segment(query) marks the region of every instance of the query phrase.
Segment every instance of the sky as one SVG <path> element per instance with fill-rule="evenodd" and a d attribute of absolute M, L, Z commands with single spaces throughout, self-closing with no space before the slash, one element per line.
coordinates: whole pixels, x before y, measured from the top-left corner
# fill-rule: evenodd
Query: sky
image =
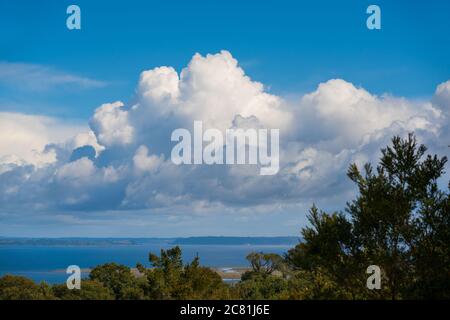
<path fill-rule="evenodd" d="M 325 210 L 344 210 L 346 202 L 355 197 L 355 188 L 344 175 L 350 163 L 376 162 L 380 148 L 388 144 L 392 135 L 413 132 L 436 153 L 449 156 L 450 64 L 450 1 L 330 1 L 202 1 L 30 1 L 0 1 L 0 236 L 111 236 L 296 235 L 307 222 L 306 213 L 313 203 Z M 252 166 L 175 166 L 170 160 L 170 133 L 177 127 L 190 128 L 194 120 L 203 120 L 206 126 L 223 130 L 232 126 L 280 128 L 280 170 L 276 176 L 260 177 Z M 366 27 L 367 7 L 376 3 L 381 9 L 381 30 L 370 30 Z M 66 9 L 71 3 L 81 7 L 81 30 L 68 30 Z"/>

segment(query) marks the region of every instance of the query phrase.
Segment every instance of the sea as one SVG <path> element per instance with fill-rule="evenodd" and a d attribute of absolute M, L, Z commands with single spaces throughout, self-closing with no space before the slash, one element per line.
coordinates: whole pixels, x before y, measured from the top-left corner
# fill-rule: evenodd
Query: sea
<path fill-rule="evenodd" d="M 89 269 L 103 263 L 113 262 L 135 268 L 137 262 L 149 267 L 148 257 L 151 252 L 159 255 L 161 249 L 167 249 L 174 246 L 167 243 L 152 243 L 150 244 L 113 245 L 35 245 L 13 244 L 0 245 L 0 276 L 7 274 L 25 276 L 37 282 L 44 281 L 51 283 L 64 283 L 68 276 L 65 271 L 69 265 L 76 265 L 83 269 Z M 251 252 L 260 252 L 285 254 L 293 245 L 254 245 L 250 244 L 228 245 L 193 245 L 180 245 L 182 250 L 184 264 L 199 255 L 201 264 L 206 266 L 225 269 L 250 266 L 245 257 Z M 88 275 L 85 271 L 81 276 L 85 277 Z"/>

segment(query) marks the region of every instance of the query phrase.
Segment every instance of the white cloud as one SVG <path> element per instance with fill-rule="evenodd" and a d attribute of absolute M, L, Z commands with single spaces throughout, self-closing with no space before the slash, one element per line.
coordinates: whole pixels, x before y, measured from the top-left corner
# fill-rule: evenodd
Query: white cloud
<path fill-rule="evenodd" d="M 56 152 L 50 148 L 46 149 L 46 146 L 63 142 L 75 135 L 86 130 L 86 126 L 74 124 L 50 117 L 0 112 L 0 164 L 12 163 L 15 164 L 31 164 L 39 167 L 56 161 Z"/>
<path fill-rule="evenodd" d="M 154 69 L 142 72 L 140 77 L 138 91 L 142 98 L 148 99 L 150 103 L 154 102 L 159 103 L 161 102 L 176 103 L 179 93 L 179 80 L 177 72 L 171 67 L 159 67 Z M 168 111 L 163 109 L 158 111 L 163 113 Z"/>
<path fill-rule="evenodd" d="M 68 147 L 72 150 L 73 150 L 80 147 L 87 146 L 92 146 L 96 152 L 96 156 L 98 156 L 104 149 L 105 151 L 105 147 L 98 144 L 97 138 L 94 133 L 93 131 L 89 130 L 88 132 L 84 132 L 76 135 L 70 142 L 69 140 L 70 146 Z"/>
<path fill-rule="evenodd" d="M 82 88 L 99 88 L 108 85 L 104 82 L 75 75 L 45 66 L 33 64 L 21 63 L 15 63 L 0 61 L 0 84 L 12 86 L 17 89 L 38 90 L 47 90 L 51 88 L 63 86 L 76 86 Z"/>
<path fill-rule="evenodd" d="M 134 130 L 128 121 L 128 111 L 124 110 L 124 104 L 119 101 L 117 102 L 104 104 L 97 108 L 93 117 L 90 122 L 91 127 L 96 135 L 99 142 L 104 146 L 123 145 L 131 143 L 133 140 L 133 134 Z"/>
<path fill-rule="evenodd" d="M 95 166 L 91 160 L 87 158 L 82 158 L 72 162 L 68 163 L 64 165 L 57 169 L 56 175 L 59 180 L 67 180 L 71 181 L 78 180 L 83 180 L 87 179 L 92 178 L 96 170 Z"/>
<path fill-rule="evenodd" d="M 137 150 L 133 158 L 133 163 L 135 167 L 138 171 L 147 172 L 155 172 L 161 165 L 164 161 L 164 159 L 162 156 L 160 157 L 153 155 L 148 156 L 148 152 L 149 152 L 147 147 L 142 145 Z"/>
<path fill-rule="evenodd" d="M 296 111 L 296 117 L 300 122 L 298 129 L 299 138 L 315 143 L 327 144 L 326 147 L 336 151 L 343 148 L 353 148 L 358 146 L 364 136 L 389 127 L 395 122 L 402 122 L 408 125 L 408 130 L 422 129 L 425 125 L 432 129 L 430 125 L 442 116 L 438 110 L 428 103 L 410 101 L 406 99 L 386 95 L 379 97 L 371 94 L 367 91 L 341 79 L 333 79 L 319 85 L 317 90 L 302 97 L 299 107 Z"/>
<path fill-rule="evenodd" d="M 141 104 L 139 108 L 144 109 L 149 108 L 158 115 L 171 113 L 183 123 L 191 124 L 195 120 L 202 120 L 206 128 L 216 128 L 223 130 L 230 127 L 236 115 L 240 115 L 244 117 L 255 116 L 264 126 L 272 128 L 288 128 L 290 120 L 288 112 L 282 107 L 282 101 L 279 97 L 266 93 L 262 84 L 251 80 L 239 66 L 237 60 L 233 58 L 227 50 L 220 53 L 204 57 L 196 53 L 187 67 L 183 69 L 179 77 L 173 68 L 162 67 L 143 72 L 140 80 L 138 92 L 141 98 Z M 148 116 L 154 117 L 155 113 Z M 166 102 L 163 106 L 160 102 Z"/>
<path fill-rule="evenodd" d="M 335 79 L 319 84 L 317 89 L 294 102 L 266 92 L 263 85 L 250 79 L 228 51 L 204 57 L 197 53 L 179 75 L 172 67 L 161 67 L 143 72 L 138 83 L 136 103 L 127 107 L 121 102 L 103 104 L 95 112 L 90 122 L 92 131 L 84 130 L 67 142 L 54 145 L 55 153 L 59 158 L 52 166 L 32 171 L 27 170 L 17 161 L 17 167 L 9 166 L 0 183 L 1 199 L 19 207 L 31 203 L 54 209 L 103 210 L 132 210 L 141 209 L 164 210 L 172 214 L 189 211 L 203 214 L 209 210 L 220 210 L 224 212 L 242 212 L 243 208 L 256 208 L 263 211 L 269 208 L 297 205 L 307 206 L 314 201 L 344 204 L 354 188 L 346 177 L 347 166 L 353 161 L 360 165 L 367 161 L 376 161 L 380 148 L 387 144 L 394 134 L 404 135 L 411 131 L 415 132 L 421 141 L 438 148 L 436 141 L 445 142 L 449 121 L 450 82 L 439 85 L 432 101 L 419 101 L 387 95 L 378 96 L 341 79 Z M 274 176 L 260 176 L 257 166 L 176 166 L 170 160 L 171 141 L 170 134 L 175 128 L 190 128 L 195 120 L 203 120 L 205 128 L 216 127 L 222 130 L 233 127 L 264 127 L 280 129 L 280 172 Z M 16 138 L 7 140 L 4 130 L 0 132 L 5 148 L 2 155 L 14 154 L 21 151 L 10 144 L 33 145 L 22 157 L 29 163 L 38 164 L 40 159 L 29 150 L 36 149 L 42 151 L 45 145 L 58 142 L 43 134 L 45 124 L 33 129 L 28 125 L 17 126 L 16 121 L 6 120 L 7 125 L 16 125 L 8 131 L 20 132 Z M 74 148 L 93 146 L 84 150 L 72 158 Z M 86 156 L 93 148 L 96 157 Z"/>
<path fill-rule="evenodd" d="M 437 88 L 435 92 L 434 99 L 434 103 L 440 107 L 443 111 L 449 113 L 450 111 L 450 80 L 440 84 Z"/>

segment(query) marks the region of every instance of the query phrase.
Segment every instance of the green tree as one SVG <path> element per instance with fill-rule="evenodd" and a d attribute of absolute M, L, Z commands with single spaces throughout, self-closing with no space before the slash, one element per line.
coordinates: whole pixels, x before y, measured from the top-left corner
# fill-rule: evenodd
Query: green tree
<path fill-rule="evenodd" d="M 130 268 L 126 266 L 113 263 L 109 263 L 97 266 L 91 270 L 89 278 L 99 282 L 112 291 L 116 299 L 139 299 L 144 295 L 143 290 L 139 286 L 136 277 L 132 272 Z"/>
<path fill-rule="evenodd" d="M 272 253 L 255 252 L 251 252 L 251 253 L 247 255 L 246 259 L 250 262 L 253 272 L 268 275 L 272 274 L 275 271 L 281 268 L 283 263 L 283 259 L 280 255 Z"/>
<path fill-rule="evenodd" d="M 280 295 L 280 299 L 311 300 L 338 300 L 355 298 L 352 291 L 336 282 L 336 277 L 319 267 L 316 268 L 308 271 L 305 270 L 297 271 L 288 279 L 288 286 L 285 292 Z"/>
<path fill-rule="evenodd" d="M 427 148 L 423 145 L 418 145 L 415 136 L 410 133 L 407 138 L 393 137 L 392 145 L 382 150 L 382 156 L 375 172 L 370 164 L 366 164 L 364 176 L 354 164 L 349 168 L 348 177 L 358 185 L 359 195 L 356 200 L 349 204 L 347 211 L 352 217 L 354 228 L 354 233 L 360 253 L 360 257 L 368 264 L 375 264 L 380 266 L 384 272 L 386 285 L 392 299 L 398 299 L 404 294 L 415 280 L 413 276 L 415 272 L 414 254 L 418 239 L 428 232 L 422 223 L 424 222 L 426 207 L 435 202 L 435 196 L 438 191 L 437 180 L 443 173 L 447 159 L 429 155 L 425 157 Z"/>
<path fill-rule="evenodd" d="M 348 176 L 357 186 L 359 193 L 355 200 L 347 204 L 347 214 L 337 213 L 329 214 L 319 211 L 314 205 L 309 214 L 310 226 L 302 229 L 303 241 L 288 253 L 286 259 L 293 269 L 310 272 L 318 269 L 353 298 L 444 298 L 449 296 L 450 273 L 449 236 L 450 231 L 448 194 L 438 189 L 438 180 L 442 175 L 448 158 L 426 155 L 427 148 L 423 145 L 418 145 L 416 138 L 411 133 L 405 140 L 398 137 L 392 138 L 392 145 L 382 150 L 380 161 L 375 170 L 371 164 L 365 164 L 363 172 L 353 163 L 348 170 Z M 382 290 L 369 290 L 365 289 L 366 269 L 371 264 L 381 266 L 383 277 Z"/>
<path fill-rule="evenodd" d="M 81 284 L 81 289 L 77 290 L 78 289 L 69 290 L 66 284 L 62 284 L 54 285 L 52 288 L 53 295 L 58 299 L 65 300 L 114 300 L 115 297 L 113 292 L 108 288 L 101 283 L 97 281 L 93 280 L 83 280 Z"/>
<path fill-rule="evenodd" d="M 258 252 L 252 252 L 246 257 L 250 264 L 252 269 L 244 273 L 241 278 L 241 282 L 235 285 L 234 289 L 241 300 L 242 299 L 278 299 L 287 297 L 288 282 L 286 278 L 288 275 L 288 270 L 283 258 L 279 254 Z"/>
<path fill-rule="evenodd" d="M 147 276 L 146 295 L 151 299 L 218 299 L 227 297 L 228 291 L 226 286 L 218 274 L 209 268 L 200 266 L 199 259 L 197 256 L 190 264 L 183 265 L 181 249 L 178 246 L 167 250 L 161 250 L 160 256 L 150 253 L 148 258 L 153 268 L 145 269 L 142 265 L 138 265 L 138 269 Z"/>
<path fill-rule="evenodd" d="M 355 259 L 356 254 L 355 243 L 352 231 L 352 223 L 341 213 L 336 213 L 328 214 L 319 210 L 314 204 L 309 213 L 308 218 L 310 226 L 303 228 L 301 232 L 303 240 L 294 248 L 289 251 L 286 257 L 287 263 L 297 272 L 290 283 L 294 286 L 299 285 L 301 286 L 295 290 L 303 292 L 296 295 L 299 297 L 304 296 L 309 299 L 318 298 L 325 298 L 327 292 L 324 288 L 339 288 L 347 291 L 348 295 L 353 298 L 360 298 L 361 292 L 357 289 L 363 286 L 364 275 Z M 328 298 L 338 298 L 335 294 Z M 302 281 L 300 277 L 306 277 Z M 318 280 L 315 285 L 314 279 Z M 299 288 L 303 286 L 308 289 Z M 338 297 L 342 297 L 341 293 Z"/>
<path fill-rule="evenodd" d="M 185 289 L 183 298 L 188 299 L 221 299 L 228 298 L 229 293 L 227 287 L 218 273 L 211 269 L 206 267 L 200 266 L 199 259 L 197 256 L 191 263 L 186 265 L 182 274 L 181 282 L 187 284 L 187 288 Z"/>
<path fill-rule="evenodd" d="M 46 283 L 37 284 L 31 280 L 25 277 L 9 275 L 6 275 L 0 278 L 0 300 L 48 300 L 54 298 L 49 287 Z"/>
<path fill-rule="evenodd" d="M 286 276 L 287 270 L 283 257 L 277 254 L 271 253 L 256 252 L 252 252 L 248 254 L 246 258 L 249 262 L 252 268 L 251 270 L 244 273 L 240 279 L 244 281 L 254 276 L 265 276 L 272 275 L 274 272 L 281 276 Z"/>
<path fill-rule="evenodd" d="M 251 300 L 270 300 L 279 299 L 287 296 L 286 290 L 288 289 L 288 284 L 287 280 L 279 276 L 267 274 L 266 275 L 254 273 L 251 277 L 247 277 L 237 284 L 235 288 L 240 299 Z"/>
<path fill-rule="evenodd" d="M 450 201 L 449 196 L 438 190 L 434 184 L 418 211 L 418 217 L 414 219 L 415 235 L 412 242 L 412 250 L 411 254 L 414 265 L 414 272 L 415 281 L 411 283 L 406 298 L 431 299 L 450 299 Z"/>
<path fill-rule="evenodd" d="M 181 288 L 180 278 L 183 271 L 183 265 L 181 253 L 181 250 L 178 246 L 167 250 L 161 250 L 160 257 L 152 253 L 149 254 L 149 260 L 153 268 L 151 269 L 143 269 L 142 266 L 138 266 L 138 269 L 146 274 L 148 282 L 146 293 L 151 299 L 176 299 L 177 296 L 181 294 Z"/>

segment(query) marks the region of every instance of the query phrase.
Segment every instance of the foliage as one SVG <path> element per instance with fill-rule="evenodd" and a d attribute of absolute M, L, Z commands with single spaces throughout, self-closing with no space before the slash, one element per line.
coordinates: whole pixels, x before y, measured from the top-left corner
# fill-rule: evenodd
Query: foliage
<path fill-rule="evenodd" d="M 0 300 L 43 300 L 54 299 L 50 289 L 48 285 L 44 283 L 37 284 L 31 280 L 20 276 L 6 275 L 0 278 Z"/>
<path fill-rule="evenodd" d="M 178 246 L 171 249 L 165 250 L 161 250 L 160 256 L 149 254 L 149 260 L 153 267 L 150 269 L 145 269 L 141 266 L 137 267 L 145 274 L 147 279 L 146 294 L 150 299 L 214 299 L 227 298 L 229 293 L 226 286 L 219 275 L 214 271 L 209 268 L 200 266 L 198 256 L 190 264 L 183 265 L 181 250 Z"/>
<path fill-rule="evenodd" d="M 245 257 L 249 262 L 253 270 L 245 272 L 242 276 L 242 280 L 250 279 L 254 275 L 261 275 L 263 276 L 270 275 L 277 271 L 282 274 L 286 271 L 284 261 L 282 257 L 277 254 L 270 253 L 256 252 L 252 252 Z"/>
<path fill-rule="evenodd" d="M 450 291 L 450 267 L 449 236 L 450 230 L 449 195 L 438 189 L 438 179 L 442 176 L 447 159 L 425 154 L 427 149 L 424 145 L 418 145 L 415 137 L 411 133 L 407 139 L 393 138 L 391 147 L 383 149 L 379 165 L 375 169 L 369 164 L 364 165 L 364 173 L 354 164 L 348 169 L 348 177 L 358 186 L 359 194 L 355 200 L 347 204 L 346 215 L 339 213 L 328 214 L 320 211 L 313 205 L 309 215 L 311 226 L 303 229 L 302 234 L 305 240 L 287 253 L 287 260 L 293 269 L 312 272 L 321 268 L 340 288 L 344 288 L 351 298 L 389 298 L 393 299 L 406 298 L 448 298 Z M 381 266 L 383 278 L 383 290 L 365 290 L 366 269 L 370 265 Z"/>
<path fill-rule="evenodd" d="M 250 300 L 273 299 L 278 299 L 287 289 L 287 280 L 281 277 L 272 275 L 253 274 L 251 277 L 244 280 L 237 284 L 236 287 L 237 294 L 240 299 Z"/>
<path fill-rule="evenodd" d="M 112 291 L 116 299 L 140 299 L 143 295 L 143 290 L 137 285 L 138 283 L 130 268 L 126 266 L 113 263 L 109 263 L 100 265 L 92 269 L 89 276 L 91 280 L 97 281 Z"/>
<path fill-rule="evenodd" d="M 114 300 L 115 297 L 113 292 L 108 288 L 101 283 L 97 281 L 93 280 L 82 280 L 81 290 L 69 290 L 65 284 L 61 284 L 55 285 L 51 288 L 54 296 L 58 299 L 63 300 Z"/>

